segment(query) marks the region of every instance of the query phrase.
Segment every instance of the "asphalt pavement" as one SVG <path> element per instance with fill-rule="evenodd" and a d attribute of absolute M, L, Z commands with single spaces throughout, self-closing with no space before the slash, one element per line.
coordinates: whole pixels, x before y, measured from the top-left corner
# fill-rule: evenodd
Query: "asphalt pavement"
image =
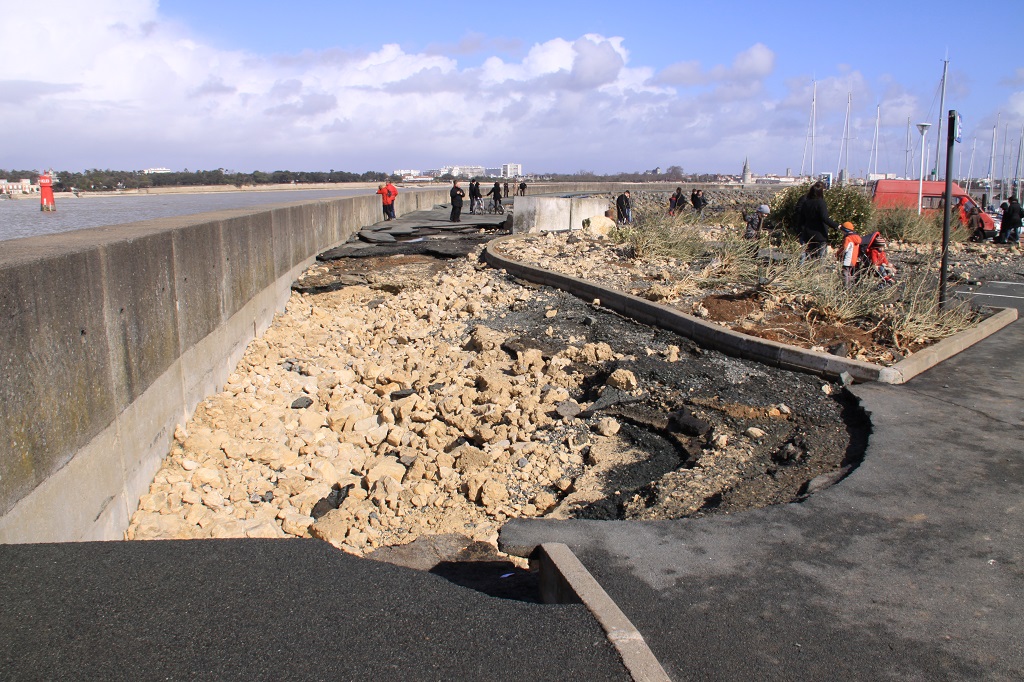
<path fill-rule="evenodd" d="M 546 680 L 628 680 L 628 674 L 598 623 L 581 604 L 548 606 L 492 597 L 460 586 L 434 574 L 350 556 L 319 540 L 205 540 L 19 545 L 0 546 L 0 680 Z"/>
<path fill-rule="evenodd" d="M 759 680 L 1017 680 L 1024 679 L 1024 448 L 1021 426 L 1024 322 L 1019 321 L 903 385 L 862 384 L 851 389 L 870 416 L 873 430 L 863 462 L 845 480 L 798 503 L 727 516 L 664 522 L 613 522 L 514 520 L 502 528 L 500 546 L 521 552 L 542 541 L 567 543 L 639 630 L 669 675 L 676 680 L 754 679 Z"/>

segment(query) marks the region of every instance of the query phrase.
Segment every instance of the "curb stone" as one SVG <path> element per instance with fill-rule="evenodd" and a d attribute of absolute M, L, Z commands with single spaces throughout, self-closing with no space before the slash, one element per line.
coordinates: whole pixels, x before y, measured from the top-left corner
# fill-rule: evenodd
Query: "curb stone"
<path fill-rule="evenodd" d="M 619 653 L 632 678 L 638 682 L 670 682 L 669 678 L 641 634 L 574 554 L 568 546 L 562 543 L 544 543 L 539 545 L 531 557 L 531 564 L 539 563 L 542 601 L 546 603 L 583 603 L 604 628 L 607 637 Z"/>

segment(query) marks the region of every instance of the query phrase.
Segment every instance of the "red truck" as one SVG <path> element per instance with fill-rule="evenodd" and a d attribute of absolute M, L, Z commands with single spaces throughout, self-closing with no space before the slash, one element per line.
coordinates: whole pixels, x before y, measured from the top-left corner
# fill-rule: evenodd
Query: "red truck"
<path fill-rule="evenodd" d="M 878 180 L 875 185 L 872 197 L 874 203 L 878 208 L 897 207 L 917 208 L 919 180 Z M 957 184 L 953 182 L 952 189 L 953 210 L 952 215 L 954 220 L 958 219 L 966 226 L 969 212 L 972 207 L 978 208 L 986 238 L 993 237 L 998 233 L 992 217 L 988 214 Z M 923 181 L 921 205 L 923 213 L 932 213 L 944 209 L 945 181 Z"/>

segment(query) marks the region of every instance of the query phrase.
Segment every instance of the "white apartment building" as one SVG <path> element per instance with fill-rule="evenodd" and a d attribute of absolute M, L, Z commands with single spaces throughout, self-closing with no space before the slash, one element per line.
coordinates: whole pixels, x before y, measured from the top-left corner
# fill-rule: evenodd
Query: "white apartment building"
<path fill-rule="evenodd" d="M 507 163 L 501 165 L 501 176 L 507 178 L 521 177 L 523 174 L 522 164 L 514 163 Z"/>

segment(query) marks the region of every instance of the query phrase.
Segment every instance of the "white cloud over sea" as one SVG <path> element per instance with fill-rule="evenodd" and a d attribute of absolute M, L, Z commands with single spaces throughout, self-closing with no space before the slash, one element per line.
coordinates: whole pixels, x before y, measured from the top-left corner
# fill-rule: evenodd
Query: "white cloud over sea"
<path fill-rule="evenodd" d="M 677 164 L 688 170 L 737 171 L 747 155 L 758 171 L 780 171 L 799 164 L 807 123 L 811 84 L 809 76 L 779 77 L 775 51 L 761 42 L 753 43 L 722 65 L 687 58 L 661 69 L 634 63 L 623 37 L 587 34 L 521 46 L 515 57 L 485 56 L 494 46 L 487 36 L 470 35 L 454 45 L 432 45 L 414 54 L 393 43 L 366 52 L 338 48 L 271 55 L 219 48 L 161 15 L 157 1 L 93 0 L 46 13 L 22 3 L 8 9 L 0 28 L 0 112 L 4 120 L 21 120 L 31 132 L 6 139 L 0 167 L 121 168 L 164 166 L 179 168 L 390 170 L 397 167 L 429 167 L 449 163 L 525 162 L 529 170 L 632 170 Z M 849 68 L 818 80 L 819 121 L 843 116 L 848 91 L 858 98 L 889 100 L 898 111 L 888 118 L 899 121 L 919 102 L 896 84 L 876 94 L 862 74 Z M 485 57 L 468 64 L 459 61 L 467 53 Z"/>

